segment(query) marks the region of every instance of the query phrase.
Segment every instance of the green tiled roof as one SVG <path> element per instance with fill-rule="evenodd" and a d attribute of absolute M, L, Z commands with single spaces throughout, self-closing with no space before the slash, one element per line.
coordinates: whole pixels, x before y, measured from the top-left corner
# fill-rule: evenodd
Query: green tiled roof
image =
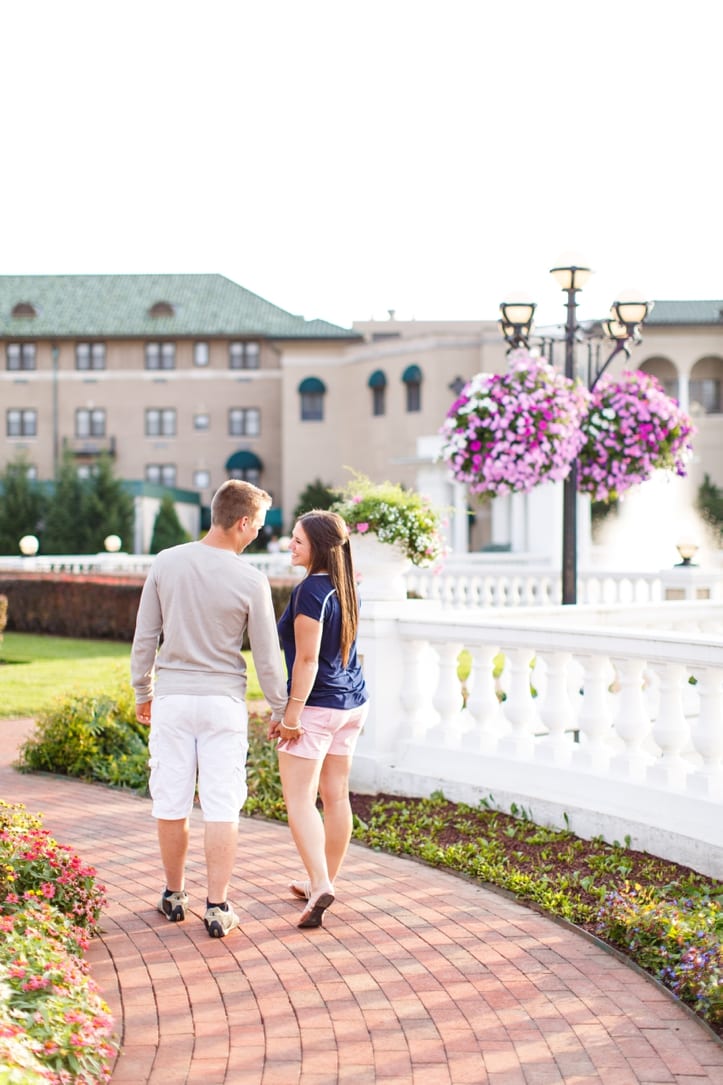
<path fill-rule="evenodd" d="M 14 339 L 108 337 L 196 337 L 231 336 L 282 339 L 358 339 L 359 333 L 318 319 L 308 320 L 285 311 L 221 275 L 211 274 L 101 275 L 0 276 L 0 336 Z M 159 302 L 171 304 L 174 315 L 152 317 L 149 310 Z M 15 306 L 31 304 L 37 316 L 12 316 Z"/>
<path fill-rule="evenodd" d="M 645 326 L 662 325 L 700 325 L 723 324 L 723 300 L 718 300 L 656 301 L 652 311 L 645 321 Z"/>

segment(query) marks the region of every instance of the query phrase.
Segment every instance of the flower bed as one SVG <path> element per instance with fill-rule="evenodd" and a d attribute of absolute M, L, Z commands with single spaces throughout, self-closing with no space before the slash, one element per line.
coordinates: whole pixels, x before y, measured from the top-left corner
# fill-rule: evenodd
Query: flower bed
<path fill-rule="evenodd" d="M 59 1085 L 87 1085 L 108 1080 L 116 1049 L 112 1039 L 112 1019 L 81 955 L 88 945 L 88 936 L 96 931 L 105 893 L 95 880 L 95 872 L 42 829 L 40 818 L 27 813 L 22 805 L 12 806 L 0 801 L 0 1035 L 0 1080 L 28 1083 L 49 1082 Z"/>

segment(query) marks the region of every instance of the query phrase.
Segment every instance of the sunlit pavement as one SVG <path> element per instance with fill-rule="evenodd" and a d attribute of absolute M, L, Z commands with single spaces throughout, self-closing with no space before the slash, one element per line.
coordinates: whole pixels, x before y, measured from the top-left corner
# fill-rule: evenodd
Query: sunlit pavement
<path fill-rule="evenodd" d="M 242 918 L 241 928 L 222 940 L 209 938 L 203 925 L 204 871 L 201 816 L 194 815 L 187 884 L 193 910 L 183 924 L 169 924 L 155 909 L 162 882 L 149 801 L 121 792 L 51 776 L 17 774 L 9 765 L 31 721 L 0 721 L 0 797 L 42 814 L 46 829 L 95 867 L 109 897 L 101 934 L 87 954 L 92 973 L 112 1011 L 122 1047 L 112 1075 L 113 1085 L 338 1085 L 487 1085 L 631 1085 L 635 1083 L 723 1084 L 723 1044 L 659 986 L 580 933 L 520 905 L 504 895 L 422 865 L 352 846 L 323 929 L 302 931 L 294 925 L 303 906 L 287 892 L 288 880 L 301 874 L 286 825 L 242 818 L 239 854 L 231 899 Z"/>

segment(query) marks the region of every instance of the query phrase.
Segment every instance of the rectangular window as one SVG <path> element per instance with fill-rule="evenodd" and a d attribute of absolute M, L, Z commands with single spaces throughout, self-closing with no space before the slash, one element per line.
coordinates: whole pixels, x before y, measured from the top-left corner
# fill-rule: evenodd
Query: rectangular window
<path fill-rule="evenodd" d="M 193 423 L 195 431 L 204 432 L 210 430 L 210 414 L 203 412 L 199 412 L 194 415 Z"/>
<path fill-rule="evenodd" d="M 245 342 L 239 341 L 229 343 L 229 368 L 234 369 L 258 369 L 260 362 L 260 343 L 252 341 Z"/>
<path fill-rule="evenodd" d="M 147 482 L 173 487 L 176 483 L 176 466 L 173 464 L 147 464 L 145 470 L 145 477 Z"/>
<path fill-rule="evenodd" d="M 172 408 L 162 409 L 146 409 L 145 414 L 145 435 L 149 437 L 170 437 L 176 435 L 176 410 Z"/>
<path fill-rule="evenodd" d="M 421 382 L 408 382 L 406 385 L 406 409 L 408 413 L 418 412 L 421 411 Z"/>
<path fill-rule="evenodd" d="M 385 415 L 385 410 L 386 386 L 378 386 L 372 388 L 372 398 L 373 416 L 381 416 Z"/>
<path fill-rule="evenodd" d="M 149 370 L 170 370 L 175 368 L 175 342 L 147 342 L 145 349 L 145 368 Z"/>
<path fill-rule="evenodd" d="M 104 409 L 97 408 L 95 409 L 78 409 L 75 416 L 76 420 L 75 429 L 76 437 L 80 438 L 97 437 L 104 437 L 106 430 L 106 413 Z"/>
<path fill-rule="evenodd" d="M 206 367 L 209 363 L 209 346 L 208 342 L 195 342 L 193 349 L 193 365 L 199 367 Z"/>
<path fill-rule="evenodd" d="M 231 408 L 229 411 L 229 426 L 228 431 L 230 436 L 258 436 L 260 433 L 260 410 L 257 408 Z"/>
<path fill-rule="evenodd" d="M 6 414 L 6 433 L 8 437 L 32 437 L 37 436 L 37 411 L 34 409 L 9 409 Z"/>
<path fill-rule="evenodd" d="M 301 404 L 301 421 L 323 421 L 324 392 L 302 392 L 300 396 Z"/>
<path fill-rule="evenodd" d="M 193 474 L 193 484 L 194 488 L 201 490 L 208 488 L 211 484 L 211 478 L 210 471 L 206 470 L 196 470 Z"/>
<path fill-rule="evenodd" d="M 7 369 L 10 371 L 20 371 L 35 370 L 36 366 L 36 343 L 26 342 L 20 343 L 7 343 Z"/>
<path fill-rule="evenodd" d="M 106 348 L 105 343 L 97 342 L 80 342 L 76 344 L 75 353 L 75 363 L 76 369 L 81 371 L 102 370 L 106 369 Z"/>
<path fill-rule="evenodd" d="M 705 413 L 721 413 L 721 383 L 714 378 L 690 379 L 689 390 L 689 398 L 691 403 L 697 403 L 704 409 Z"/>

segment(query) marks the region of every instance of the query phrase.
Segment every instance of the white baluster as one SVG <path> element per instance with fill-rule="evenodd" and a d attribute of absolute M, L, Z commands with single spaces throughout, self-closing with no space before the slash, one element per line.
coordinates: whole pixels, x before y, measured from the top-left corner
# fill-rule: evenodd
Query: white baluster
<path fill-rule="evenodd" d="M 547 731 L 547 735 L 537 748 L 537 754 L 542 760 L 559 764 L 566 764 L 571 758 L 572 737 L 564 733 L 575 724 L 575 715 L 568 691 L 568 669 L 571 659 L 570 653 L 562 652 L 554 652 L 545 655 L 544 662 L 546 673 L 545 691 L 540 703 L 539 714 Z M 533 673 L 533 686 L 542 660 L 538 652 L 537 665 Z"/>
<path fill-rule="evenodd" d="M 597 771 L 606 771 L 612 752 L 611 740 L 613 736 L 612 724 L 613 712 L 609 688 L 615 677 L 615 671 L 608 656 L 579 656 L 583 669 L 583 693 L 581 706 L 577 721 L 580 741 L 573 753 L 574 763 L 582 768 L 587 768 Z"/>
<path fill-rule="evenodd" d="M 683 708 L 683 686 L 686 681 L 686 671 L 682 665 L 669 663 L 650 668 L 658 679 L 657 715 L 652 728 L 652 736 L 660 752 L 659 759 L 647 768 L 647 781 L 653 785 L 678 789 L 683 787 L 687 774 L 687 768 L 680 754 L 688 742 L 689 730 Z"/>
<path fill-rule="evenodd" d="M 400 740 L 417 739 L 422 737 L 426 729 L 435 719 L 430 720 L 428 680 L 430 673 L 430 659 L 431 651 L 427 642 L 418 640 L 405 640 L 402 645 L 403 680 L 401 686 L 399 699 L 402 707 L 402 716 L 399 733 Z"/>
<path fill-rule="evenodd" d="M 531 756 L 534 744 L 533 735 L 541 726 L 532 695 L 530 683 L 530 661 L 533 653 L 531 649 L 519 648 L 506 652 L 505 675 L 509 682 L 507 696 L 503 706 L 503 715 L 510 725 L 510 733 L 505 735 L 500 739 L 499 750 L 506 755 Z"/>
<path fill-rule="evenodd" d="M 646 664 L 644 660 L 617 660 L 615 662 L 619 686 L 617 712 L 615 719 L 615 732 L 624 744 L 624 751 L 613 756 L 610 763 L 611 772 L 616 775 L 640 782 L 644 779 L 645 771 L 652 759 L 642 748 L 650 732 L 650 719 L 646 712 L 643 691 L 643 674 Z"/>
<path fill-rule="evenodd" d="M 459 746 L 462 728 L 462 710 L 463 706 L 461 685 L 458 673 L 458 661 L 463 644 L 448 642 L 437 647 L 439 662 L 439 677 L 436 690 L 432 698 L 432 703 L 439 716 L 439 721 L 431 730 L 428 737 L 430 743 L 444 747 Z"/>
<path fill-rule="evenodd" d="M 471 649 L 472 667 L 468 682 L 469 693 L 466 707 L 475 725 L 463 735 L 462 744 L 465 749 L 486 752 L 494 748 L 499 731 L 503 728 L 504 722 L 497 692 L 494 665 L 498 649 L 489 645 L 478 645 Z"/>
<path fill-rule="evenodd" d="M 691 727 L 693 746 L 702 759 L 702 766 L 689 777 L 689 789 L 692 793 L 718 799 L 723 799 L 723 668 L 696 668 L 697 687 L 700 707 L 698 718 Z"/>

